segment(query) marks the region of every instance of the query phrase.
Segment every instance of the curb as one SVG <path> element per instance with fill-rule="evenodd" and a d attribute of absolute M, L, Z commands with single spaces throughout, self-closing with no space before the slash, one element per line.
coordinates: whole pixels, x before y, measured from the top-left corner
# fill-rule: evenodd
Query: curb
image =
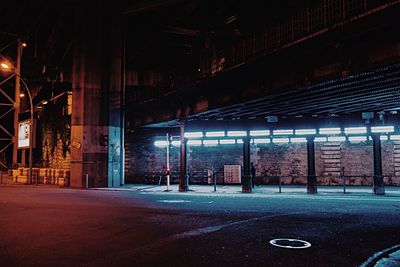
<path fill-rule="evenodd" d="M 398 250 L 400 250 L 400 244 L 396 245 L 381 251 L 376 253 L 372 256 L 365 262 L 358 267 L 372 267 L 376 265 L 380 260 L 386 257 L 392 253 Z"/>

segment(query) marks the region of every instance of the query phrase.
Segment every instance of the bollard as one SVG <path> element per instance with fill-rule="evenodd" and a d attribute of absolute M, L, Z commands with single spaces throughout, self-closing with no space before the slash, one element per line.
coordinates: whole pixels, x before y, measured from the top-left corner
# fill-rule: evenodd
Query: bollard
<path fill-rule="evenodd" d="M 88 189 L 88 185 L 89 187 L 88 182 L 89 178 L 87 173 L 86 176 L 86 189 Z"/>
<path fill-rule="evenodd" d="M 216 176 L 214 172 L 213 171 L 213 176 L 214 188 L 214 192 L 216 192 Z"/>
<path fill-rule="evenodd" d="M 343 194 L 346 194 L 346 189 L 345 178 L 346 177 L 342 176 L 342 180 L 343 190 Z"/>
<path fill-rule="evenodd" d="M 279 193 L 281 193 L 281 176 L 279 176 Z"/>

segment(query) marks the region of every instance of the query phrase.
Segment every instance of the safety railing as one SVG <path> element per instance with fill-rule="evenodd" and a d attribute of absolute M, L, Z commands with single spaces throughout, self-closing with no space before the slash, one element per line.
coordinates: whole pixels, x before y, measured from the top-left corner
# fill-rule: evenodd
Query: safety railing
<path fill-rule="evenodd" d="M 400 0 L 323 0 L 312 6 L 302 9 L 298 13 L 272 25 L 268 25 L 262 30 L 249 35 L 234 45 L 230 47 L 217 51 L 215 58 L 209 59 L 205 57 L 201 63 L 203 77 L 209 76 L 241 64 L 258 57 L 272 53 L 280 49 L 294 45 L 321 34 L 331 29 L 336 28 L 348 23 L 366 16 L 399 4 Z"/>

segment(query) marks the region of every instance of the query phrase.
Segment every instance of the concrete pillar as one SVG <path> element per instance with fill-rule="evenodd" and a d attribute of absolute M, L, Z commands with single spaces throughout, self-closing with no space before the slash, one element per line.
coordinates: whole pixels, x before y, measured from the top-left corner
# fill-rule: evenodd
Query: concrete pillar
<path fill-rule="evenodd" d="M 250 150 L 250 138 L 247 134 L 247 136 L 243 138 L 243 167 L 242 188 L 242 192 L 245 193 L 251 193 L 252 191 L 251 167 Z"/>
<path fill-rule="evenodd" d="M 384 183 L 383 178 L 382 170 L 381 149 L 381 144 L 380 135 L 378 134 L 373 134 L 372 137 L 373 145 L 374 165 L 374 173 L 373 178 L 374 182 L 373 189 L 374 194 L 379 195 L 384 195 L 385 193 Z"/>
<path fill-rule="evenodd" d="M 123 181 L 123 176 L 121 170 L 121 165 L 123 157 L 123 141 L 121 137 L 123 133 L 122 113 L 123 73 L 123 49 L 122 6 L 121 1 L 100 1 L 91 0 L 79 2 L 75 10 L 75 28 L 76 36 L 73 55 L 72 88 L 72 103 L 73 109 L 71 123 L 71 187 L 85 187 L 85 174 L 89 175 L 89 187 L 119 187 Z"/>
<path fill-rule="evenodd" d="M 182 119 L 179 123 L 180 127 L 180 165 L 179 186 L 179 192 L 185 192 L 189 190 L 189 180 L 187 162 L 187 141 L 184 136 L 185 128 L 185 123 L 187 123 L 183 120 Z"/>
<path fill-rule="evenodd" d="M 317 192 L 317 178 L 315 172 L 315 159 L 314 140 L 314 136 L 309 136 L 311 137 L 307 137 L 307 163 L 308 167 L 307 180 L 307 193 L 310 194 L 316 194 Z"/>

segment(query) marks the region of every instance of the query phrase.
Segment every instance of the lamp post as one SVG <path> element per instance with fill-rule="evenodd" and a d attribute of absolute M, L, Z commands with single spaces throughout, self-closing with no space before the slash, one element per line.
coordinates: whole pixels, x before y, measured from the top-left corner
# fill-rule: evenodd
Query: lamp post
<path fill-rule="evenodd" d="M 33 109 L 33 105 L 32 96 L 29 88 L 24 80 L 17 71 L 14 70 L 10 68 L 10 66 L 6 63 L 1 63 L 0 65 L 2 69 L 6 70 L 10 70 L 14 72 L 12 73 L 17 76 L 20 80 L 24 86 L 28 94 L 29 99 L 30 103 L 30 122 L 29 143 L 29 174 L 28 178 L 30 183 L 32 182 L 32 163 L 33 157 L 32 153 L 33 149 L 33 116 L 34 114 Z M 38 185 L 38 179 L 36 179 L 36 185 Z"/>

